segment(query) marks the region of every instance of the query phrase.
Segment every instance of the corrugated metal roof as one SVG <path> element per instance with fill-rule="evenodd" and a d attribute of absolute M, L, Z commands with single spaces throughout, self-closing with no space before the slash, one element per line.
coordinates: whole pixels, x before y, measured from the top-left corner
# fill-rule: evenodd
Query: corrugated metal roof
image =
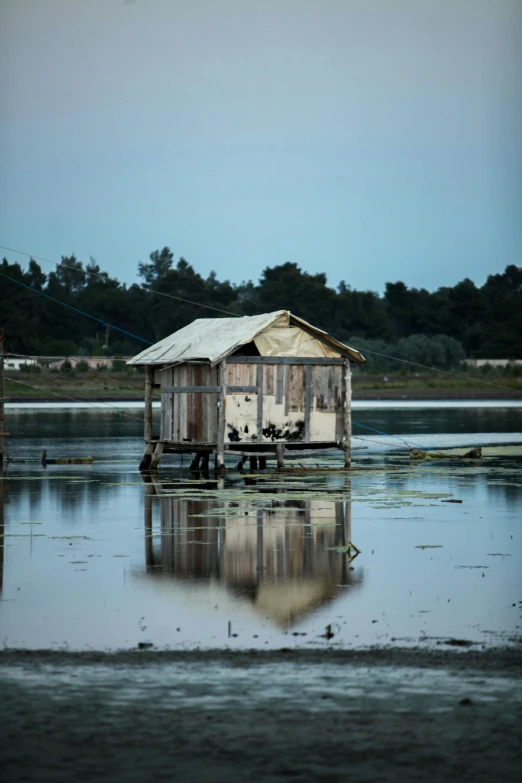
<path fill-rule="evenodd" d="M 281 310 L 261 315 L 229 318 L 198 319 L 143 351 L 126 363 L 130 365 L 164 365 L 199 360 L 206 360 L 215 364 L 235 351 L 242 345 L 252 342 L 259 333 L 281 322 L 299 326 L 312 333 L 318 338 L 325 341 L 341 354 L 361 363 L 365 361 L 359 352 L 340 343 L 325 332 L 314 327 L 286 311 Z"/>

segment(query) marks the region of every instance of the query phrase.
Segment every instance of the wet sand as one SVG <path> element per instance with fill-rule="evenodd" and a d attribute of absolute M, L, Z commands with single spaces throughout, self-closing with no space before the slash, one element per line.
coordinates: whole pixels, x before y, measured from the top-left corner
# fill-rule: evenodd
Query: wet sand
<path fill-rule="evenodd" d="M 522 762 L 522 688 L 520 679 L 522 651 L 517 646 L 510 649 L 468 650 L 399 650 L 230 652 L 226 651 L 87 653 L 7 651 L 0 653 L 0 706 L 2 781 L 124 780 L 243 781 L 371 781 L 380 780 L 487 781 L 500 776 L 504 782 L 519 780 Z"/>

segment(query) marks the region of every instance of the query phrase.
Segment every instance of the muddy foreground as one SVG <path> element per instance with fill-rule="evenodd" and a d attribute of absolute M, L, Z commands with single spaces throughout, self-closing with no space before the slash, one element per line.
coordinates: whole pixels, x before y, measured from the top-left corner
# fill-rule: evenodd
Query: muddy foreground
<path fill-rule="evenodd" d="M 345 781 L 406 780 L 519 781 L 522 764 L 522 690 L 520 678 L 522 654 L 517 648 L 498 650 L 412 650 L 227 652 L 128 652 L 115 654 L 5 651 L 0 654 L 0 754 L 3 781 L 146 780 L 213 781 Z"/>

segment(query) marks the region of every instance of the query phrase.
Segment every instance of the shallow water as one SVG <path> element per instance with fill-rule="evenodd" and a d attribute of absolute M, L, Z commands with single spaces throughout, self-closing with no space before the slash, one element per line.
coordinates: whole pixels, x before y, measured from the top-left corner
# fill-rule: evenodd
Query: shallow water
<path fill-rule="evenodd" d="M 3 510 L 2 585 L 0 605 L 0 640 L 8 647 L 130 648 L 149 642 L 160 648 L 322 646 L 354 647 L 375 644 L 443 643 L 454 636 L 482 645 L 509 643 L 520 637 L 522 599 L 521 458 L 516 449 L 494 450 L 479 463 L 452 460 L 411 463 L 403 440 L 430 447 L 522 443 L 522 409 L 465 404 L 465 408 L 362 409 L 353 413 L 356 421 L 395 437 L 368 432 L 365 451 L 355 452 L 355 465 L 366 469 L 351 473 L 320 471 L 240 476 L 231 464 L 224 483 L 198 477 L 182 469 L 179 458 L 166 457 L 152 482 L 144 482 L 137 469 L 142 450 L 140 410 L 20 409 L 8 411 L 12 457 L 34 462 L 13 462 L 1 483 L 0 506 Z M 38 461 L 44 447 L 50 456 L 94 456 L 93 465 L 50 465 L 44 470 Z M 335 456 L 321 462 L 324 466 L 337 467 L 341 460 Z M 301 459 L 303 464 L 314 465 L 320 460 Z M 345 551 L 351 542 L 361 552 Z"/>

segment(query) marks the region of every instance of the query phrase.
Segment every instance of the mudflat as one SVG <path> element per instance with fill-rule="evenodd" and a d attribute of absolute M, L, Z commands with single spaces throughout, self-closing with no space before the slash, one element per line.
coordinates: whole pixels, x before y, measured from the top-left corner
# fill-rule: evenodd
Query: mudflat
<path fill-rule="evenodd" d="M 518 647 L 478 651 L 470 650 L 377 649 L 349 651 L 322 650 L 129 652 L 115 653 L 36 651 L 5 651 L 0 654 L 0 704 L 2 781 L 116 780 L 250 781 L 370 781 L 381 780 L 488 781 L 499 776 L 505 781 L 519 780 L 522 761 L 522 688 L 520 678 L 522 654 Z"/>

